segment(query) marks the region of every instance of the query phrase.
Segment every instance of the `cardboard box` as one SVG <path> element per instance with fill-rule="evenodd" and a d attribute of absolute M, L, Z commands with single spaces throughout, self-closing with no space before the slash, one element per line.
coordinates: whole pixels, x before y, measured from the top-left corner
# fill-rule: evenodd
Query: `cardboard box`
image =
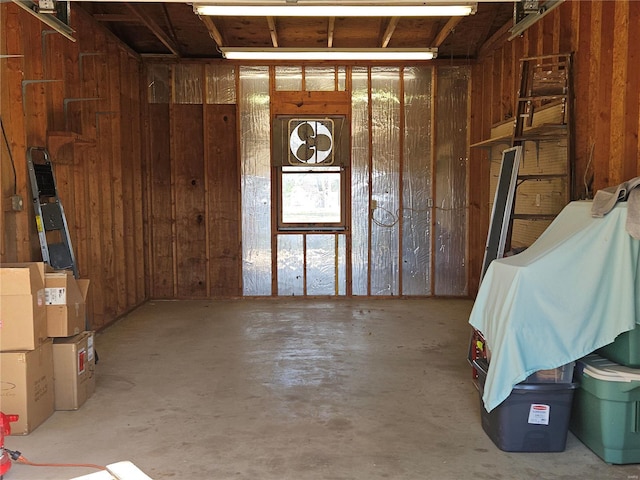
<path fill-rule="evenodd" d="M 53 349 L 54 383 L 55 393 L 55 410 L 78 410 L 95 391 L 95 368 L 94 341 L 94 333 L 89 330 L 78 335 L 67 338 L 54 338 Z"/>
<path fill-rule="evenodd" d="M 38 347 L 47 337 L 47 316 L 45 303 L 44 276 L 44 263 L 32 263 L 6 264 L 0 265 L 0 351 L 15 351 L 32 350 Z"/>
<path fill-rule="evenodd" d="M 53 347 L 51 338 L 47 340 L 34 350 L 15 352 L 0 352 L 0 410 L 6 414 L 15 414 L 20 415 L 18 421 L 11 424 L 11 435 L 25 435 L 31 432 L 54 413 Z"/>
<path fill-rule="evenodd" d="M 75 279 L 71 271 L 45 272 L 45 297 L 47 320 L 47 336 L 52 337 L 67 337 L 79 334 L 85 330 L 86 314 L 85 304 L 89 283 L 89 279 Z"/>

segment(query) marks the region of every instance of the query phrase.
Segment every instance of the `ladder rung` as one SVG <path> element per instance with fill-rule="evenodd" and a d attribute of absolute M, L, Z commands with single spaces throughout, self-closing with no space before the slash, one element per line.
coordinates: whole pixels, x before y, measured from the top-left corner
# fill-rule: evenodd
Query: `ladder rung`
<path fill-rule="evenodd" d="M 542 180 L 547 179 L 562 178 L 567 176 L 568 175 L 564 173 L 560 173 L 558 174 L 548 174 L 526 175 L 518 175 L 518 179 L 523 181 L 530 180 Z"/>
<path fill-rule="evenodd" d="M 518 97 L 518 102 L 526 102 L 536 100 L 546 100 L 563 99 L 567 98 L 568 94 L 555 94 L 553 95 L 546 95 L 534 96 Z"/>

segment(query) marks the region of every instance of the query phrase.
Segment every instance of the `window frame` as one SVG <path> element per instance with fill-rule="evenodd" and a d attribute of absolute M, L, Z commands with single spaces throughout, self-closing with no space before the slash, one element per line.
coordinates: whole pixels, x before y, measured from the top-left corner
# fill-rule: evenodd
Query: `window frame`
<path fill-rule="evenodd" d="M 333 170 L 329 171 L 326 170 L 327 166 L 312 166 L 314 165 L 296 167 L 287 165 L 278 165 L 274 167 L 275 169 L 275 192 L 274 192 L 277 208 L 277 220 L 276 224 L 278 232 L 297 233 L 322 232 L 344 232 L 348 229 L 347 202 L 348 169 L 340 165 L 335 165 Z M 306 173 L 310 175 L 325 173 L 335 173 L 340 175 L 339 185 L 340 197 L 340 222 L 284 222 L 283 179 L 283 175 L 292 174 L 298 175 Z"/>

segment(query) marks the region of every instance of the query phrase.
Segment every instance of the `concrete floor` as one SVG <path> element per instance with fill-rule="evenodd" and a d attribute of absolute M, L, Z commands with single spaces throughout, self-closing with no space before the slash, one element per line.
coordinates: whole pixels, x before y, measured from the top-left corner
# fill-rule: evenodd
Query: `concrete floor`
<path fill-rule="evenodd" d="M 32 462 L 107 464 L 129 459 L 153 479 L 206 480 L 229 479 L 253 480 L 378 479 L 606 479 L 627 480 L 640 478 L 640 465 L 616 466 L 606 465 L 569 432 L 565 453 L 505 453 L 496 448 L 480 427 L 478 398 L 466 359 L 469 328 L 466 322 L 472 303 L 466 300 L 358 300 L 250 299 L 222 301 L 149 302 L 98 335 L 96 341 L 99 357 L 96 392 L 78 412 L 57 412 L 28 436 L 7 437 L 6 448 L 19 450 Z M 46 468 L 14 464 L 4 480 L 65 480 L 94 471 L 86 468 Z"/>

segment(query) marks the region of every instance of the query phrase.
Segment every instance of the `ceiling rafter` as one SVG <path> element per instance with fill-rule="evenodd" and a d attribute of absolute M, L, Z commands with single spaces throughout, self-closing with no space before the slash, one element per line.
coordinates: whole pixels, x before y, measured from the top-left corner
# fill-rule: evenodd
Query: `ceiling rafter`
<path fill-rule="evenodd" d="M 494 11 L 492 15 L 487 20 L 485 23 L 485 28 L 482 34 L 481 38 L 487 38 L 489 35 L 491 25 L 495 22 L 495 20 L 497 13 Z M 498 30 L 500 31 L 495 32 L 491 38 L 483 43 L 485 44 L 490 42 L 493 37 L 497 38 L 503 31 L 506 25 L 502 25 L 504 26 Z M 480 51 L 484 45 L 482 44 L 477 46 L 476 51 L 476 56 L 478 56 Z M 509 21 L 513 24 L 512 20 Z"/>
<path fill-rule="evenodd" d="M 382 37 L 381 45 L 382 49 L 387 47 L 394 32 L 398 24 L 400 17 L 391 17 L 388 23 L 385 31 Z"/>
<path fill-rule="evenodd" d="M 514 9 L 512 1 L 480 1 L 475 15 L 457 18 L 449 22 L 450 17 L 432 17 L 405 19 L 392 10 L 389 17 L 339 17 L 329 8 L 323 16 L 306 19 L 297 28 L 295 23 L 281 19 L 271 10 L 261 17 L 197 16 L 191 2 L 168 0 L 162 2 L 143 0 L 133 4 L 138 15 L 123 1 L 92 0 L 78 3 L 78 8 L 88 13 L 106 29 L 118 36 L 134 51 L 147 55 L 178 55 L 182 58 L 221 58 L 221 53 L 215 49 L 233 46 L 244 47 L 262 45 L 279 49 L 285 46 L 299 47 L 303 44 L 335 49 L 344 46 L 355 48 L 383 48 L 387 50 L 397 45 L 408 48 L 435 47 L 440 58 L 475 58 L 480 50 L 488 41 L 503 38 L 505 30 L 500 28 L 508 22 L 513 23 Z M 249 0 L 224 0 L 244 3 L 249 4 Z M 292 3 L 296 0 L 276 0 L 281 3 Z"/>
<path fill-rule="evenodd" d="M 270 34 L 273 48 L 274 47 L 278 47 L 278 39 L 276 23 L 275 18 L 271 16 L 268 16 L 267 19 Z"/>
<path fill-rule="evenodd" d="M 95 13 L 91 16 L 96 20 L 102 22 L 113 22 L 136 23 L 141 23 L 141 21 L 137 18 L 127 14 L 102 13 Z"/>
<path fill-rule="evenodd" d="M 508 37 L 510 33 L 510 30 L 513 26 L 512 22 L 507 22 L 497 31 L 481 46 L 477 52 L 477 56 L 480 58 L 482 57 L 492 50 L 498 45 L 504 42 Z"/>
<path fill-rule="evenodd" d="M 226 45 L 224 38 L 215 24 L 212 19 L 208 16 L 201 16 L 199 17 L 208 30 L 210 36 L 214 41 L 218 47 L 222 47 Z"/>
<path fill-rule="evenodd" d="M 139 7 L 129 3 L 126 4 L 129 9 L 159 40 L 175 55 L 179 57 L 181 56 L 178 46 L 176 44 L 157 23 L 142 12 Z"/>
<path fill-rule="evenodd" d="M 455 27 L 459 24 L 463 17 L 451 17 L 445 25 L 436 36 L 433 43 L 432 47 L 440 47 L 447 37 L 454 31 Z"/>
<path fill-rule="evenodd" d="M 335 24 L 335 17 L 329 17 L 328 22 L 327 43 L 327 47 L 332 49 L 333 45 L 334 38 Z"/>
<path fill-rule="evenodd" d="M 167 4 L 163 2 L 162 7 L 163 17 L 164 17 L 166 24 L 169 30 L 169 33 L 171 37 L 176 45 L 179 43 L 177 39 L 177 36 L 167 8 Z"/>

